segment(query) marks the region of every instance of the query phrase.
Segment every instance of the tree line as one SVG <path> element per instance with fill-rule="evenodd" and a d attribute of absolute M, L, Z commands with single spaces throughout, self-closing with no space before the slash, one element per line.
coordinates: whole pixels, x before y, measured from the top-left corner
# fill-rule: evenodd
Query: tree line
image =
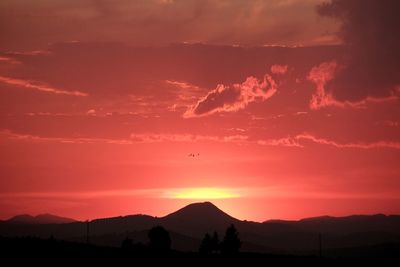
<path fill-rule="evenodd" d="M 206 232 L 199 246 L 199 253 L 207 255 L 210 254 L 237 254 L 241 247 L 242 243 L 239 237 L 239 233 L 233 224 L 226 229 L 225 234 L 222 240 L 220 241 L 218 234 L 216 231 L 211 235 Z M 149 243 L 148 247 L 147 247 L 140 243 L 133 243 L 132 239 L 127 237 L 122 243 L 122 248 L 127 250 L 134 249 L 137 251 L 148 249 L 147 248 L 154 252 L 159 253 L 165 253 L 171 251 L 171 238 L 169 233 L 164 227 L 160 226 L 156 226 L 151 228 L 148 233 Z"/>

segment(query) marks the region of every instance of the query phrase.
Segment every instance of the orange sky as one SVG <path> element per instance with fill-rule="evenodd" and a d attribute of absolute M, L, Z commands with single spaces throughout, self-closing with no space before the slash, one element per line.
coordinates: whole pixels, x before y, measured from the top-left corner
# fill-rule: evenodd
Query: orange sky
<path fill-rule="evenodd" d="M 0 126 L 0 220 L 22 213 L 52 213 L 84 220 L 93 218 L 141 213 L 162 216 L 192 202 L 209 200 L 235 217 L 248 220 L 295 219 L 314 216 L 383 213 L 400 213 L 400 94 L 399 37 L 392 33 L 400 23 L 394 11 L 398 1 L 316 1 L 179 0 L 99 1 L 57 0 L 51 1 L 3 0 L 0 4 Z M 367 34 L 360 27 L 375 29 Z"/>

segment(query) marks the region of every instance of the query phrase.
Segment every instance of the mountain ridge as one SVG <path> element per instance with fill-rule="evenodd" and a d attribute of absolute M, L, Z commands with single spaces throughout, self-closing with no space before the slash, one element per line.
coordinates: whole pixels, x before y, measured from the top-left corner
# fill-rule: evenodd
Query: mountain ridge
<path fill-rule="evenodd" d="M 395 214 L 385 214 L 381 213 L 371 214 L 356 214 L 341 216 L 324 215 L 312 217 L 307 217 L 295 220 L 283 219 L 270 219 L 263 221 L 240 220 L 230 215 L 219 208 L 211 202 L 207 201 L 203 202 L 194 202 L 166 215 L 161 217 L 144 214 L 131 214 L 111 217 L 97 218 L 90 220 L 91 222 L 105 220 L 120 219 L 136 217 L 143 217 L 157 219 L 164 219 L 174 217 L 178 215 L 186 215 L 190 214 L 190 216 L 196 213 L 196 215 L 222 215 L 228 219 L 235 221 L 251 222 L 256 223 L 285 223 L 306 222 L 330 220 L 356 219 L 359 218 L 387 218 L 400 216 Z M 82 221 L 67 217 L 46 213 L 35 215 L 27 214 L 18 214 L 10 218 L 4 220 L 0 220 L 2 222 L 20 222 L 29 223 L 30 220 L 43 219 L 49 218 L 50 219 L 54 218 L 65 219 L 65 223 L 78 222 L 82 222 Z M 193 209 L 197 209 L 197 211 L 193 211 Z"/>
<path fill-rule="evenodd" d="M 60 224 L 76 222 L 76 220 L 71 218 L 65 217 L 60 216 L 47 213 L 43 213 L 45 214 L 39 214 L 35 216 L 33 216 L 29 214 L 23 214 L 14 216 L 5 221 L 5 222 L 24 224 Z"/>
<path fill-rule="evenodd" d="M 142 242 L 147 238 L 147 231 L 153 227 L 159 225 L 164 227 L 171 233 L 174 248 L 179 250 L 190 251 L 197 250 L 199 242 L 203 238 L 205 233 L 217 232 L 222 238 L 228 225 L 234 224 L 238 231 L 243 242 L 243 251 L 260 252 L 296 252 L 316 251 L 318 247 L 318 239 L 321 234 L 325 248 L 341 248 L 367 246 L 393 242 L 400 242 L 400 215 L 360 215 L 341 217 L 322 216 L 295 221 L 282 221 L 272 220 L 264 222 L 255 222 L 236 219 L 209 202 L 193 203 L 162 217 L 155 217 L 141 214 L 95 219 L 87 222 L 77 221 L 64 224 L 24 224 L 7 221 L 0 222 L 0 236 L 33 236 L 45 238 L 52 236 L 58 239 L 86 242 L 88 226 L 89 228 L 90 240 L 96 244 L 114 246 L 118 246 L 127 235 L 132 235 L 132 239 Z"/>

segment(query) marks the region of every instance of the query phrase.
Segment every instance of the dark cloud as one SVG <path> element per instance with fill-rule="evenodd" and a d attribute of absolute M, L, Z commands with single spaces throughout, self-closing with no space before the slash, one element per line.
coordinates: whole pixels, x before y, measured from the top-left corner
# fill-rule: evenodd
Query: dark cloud
<path fill-rule="evenodd" d="M 281 44 L 291 45 L 304 44 L 316 44 L 325 42 L 327 29 L 332 29 L 334 24 L 324 21 L 318 23 L 318 17 L 314 11 L 314 5 L 321 0 L 293 1 L 245 0 L 133 0 L 53 0 L 1 0 L 0 5 L 0 50 L 30 50 L 41 49 L 49 43 L 72 41 L 101 41 L 106 42 L 113 41 L 139 45 L 163 45 L 178 42 L 197 42 L 219 44 L 237 44 L 248 45 Z"/>
<path fill-rule="evenodd" d="M 338 34 L 345 44 L 347 48 L 347 52 L 338 62 L 342 67 L 335 76 L 337 76 L 327 84 L 327 89 L 333 92 L 334 96 L 340 100 L 359 100 L 370 96 L 375 97 L 388 96 L 400 83 L 400 17 L 398 13 L 400 9 L 400 1 L 396 0 L 333 0 L 318 6 L 318 11 L 320 15 L 334 18 L 342 24 Z"/>

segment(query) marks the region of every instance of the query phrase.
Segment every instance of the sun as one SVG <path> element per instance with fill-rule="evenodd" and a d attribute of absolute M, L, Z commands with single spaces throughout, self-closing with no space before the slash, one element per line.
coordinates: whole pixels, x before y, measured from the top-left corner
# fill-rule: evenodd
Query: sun
<path fill-rule="evenodd" d="M 180 199 L 205 199 L 203 200 L 212 199 L 223 199 L 236 198 L 240 197 L 240 193 L 236 190 L 224 188 L 207 188 L 201 187 L 203 188 L 183 188 L 171 190 L 168 195 L 169 195 L 169 198 Z"/>

